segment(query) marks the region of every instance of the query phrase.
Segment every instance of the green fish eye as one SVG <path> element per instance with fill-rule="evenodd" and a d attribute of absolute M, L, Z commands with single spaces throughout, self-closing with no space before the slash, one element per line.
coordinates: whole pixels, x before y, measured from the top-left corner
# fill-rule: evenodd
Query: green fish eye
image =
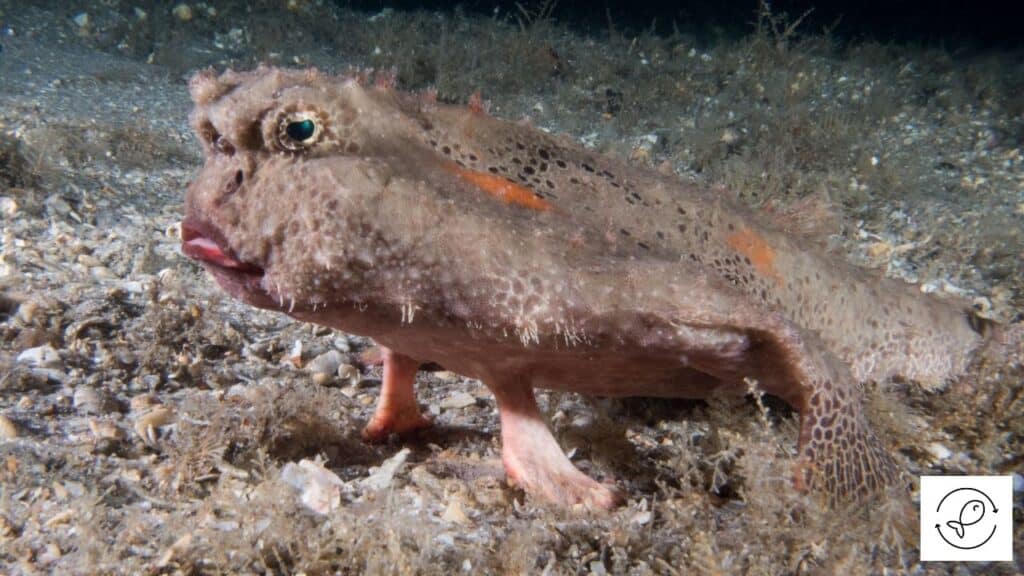
<path fill-rule="evenodd" d="M 291 122 L 287 124 L 285 131 L 288 137 L 297 142 L 304 142 L 310 139 L 314 136 L 316 130 L 316 126 L 313 120 L 307 119 Z"/>

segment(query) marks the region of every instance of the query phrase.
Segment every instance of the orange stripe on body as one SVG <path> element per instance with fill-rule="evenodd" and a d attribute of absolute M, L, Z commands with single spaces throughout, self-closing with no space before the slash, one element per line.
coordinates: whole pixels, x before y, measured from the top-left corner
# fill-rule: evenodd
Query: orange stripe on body
<path fill-rule="evenodd" d="M 738 253 L 748 258 L 755 269 L 761 275 L 772 279 L 781 287 L 784 283 L 784 279 L 775 267 L 775 251 L 762 236 L 755 231 L 748 228 L 743 228 L 738 231 L 729 234 L 726 239 L 728 245 Z"/>
<path fill-rule="evenodd" d="M 488 173 L 470 170 L 453 163 L 445 165 L 446 170 L 507 204 L 511 204 L 538 211 L 547 211 L 552 209 L 552 205 L 542 198 L 538 197 L 531 189 L 510 181 L 503 177 Z"/>

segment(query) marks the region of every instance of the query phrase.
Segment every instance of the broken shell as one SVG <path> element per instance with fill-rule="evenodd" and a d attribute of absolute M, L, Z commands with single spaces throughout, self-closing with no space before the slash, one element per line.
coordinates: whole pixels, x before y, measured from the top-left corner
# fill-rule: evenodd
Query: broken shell
<path fill-rule="evenodd" d="M 637 513 L 630 519 L 630 523 L 640 525 L 642 526 L 648 524 L 653 518 L 653 513 L 648 510 L 644 510 Z"/>
<path fill-rule="evenodd" d="M 927 450 L 932 457 L 934 461 L 942 461 L 952 457 L 952 452 L 945 446 L 938 442 L 934 442 L 927 445 Z"/>
<path fill-rule="evenodd" d="M 59 545 L 54 542 L 49 542 L 38 555 L 35 562 L 40 566 L 48 566 L 58 561 L 63 557 L 63 553 Z"/>
<path fill-rule="evenodd" d="M 81 264 L 87 267 L 98 267 L 103 265 L 101 261 L 97 258 L 91 254 L 84 253 L 77 256 L 77 261 Z"/>
<path fill-rule="evenodd" d="M 107 281 L 120 278 L 105 266 L 94 266 L 89 269 L 92 277 L 97 280 L 102 281 Z"/>
<path fill-rule="evenodd" d="M 20 321 L 27 325 L 31 325 L 36 315 L 40 310 L 40 305 L 31 299 L 20 304 L 18 308 L 17 316 Z"/>
<path fill-rule="evenodd" d="M 130 401 L 130 407 L 132 412 L 136 413 L 140 413 L 145 411 L 151 407 L 158 404 L 158 403 L 151 394 L 145 393 L 133 397 Z"/>
<path fill-rule="evenodd" d="M 440 402 L 440 407 L 444 409 L 458 409 L 468 407 L 476 404 L 476 398 L 472 395 L 464 391 L 459 391 L 449 396 Z"/>
<path fill-rule="evenodd" d="M 157 406 L 137 418 L 134 427 L 135 431 L 147 446 L 154 447 L 157 445 L 158 435 L 158 429 L 173 422 L 173 411 L 164 406 Z"/>
<path fill-rule="evenodd" d="M 16 424 L 6 416 L 0 414 L 0 439 L 14 439 L 18 437 L 18 429 Z"/>
<path fill-rule="evenodd" d="M 889 242 L 883 241 L 878 241 L 869 245 L 867 249 L 868 255 L 873 258 L 885 258 L 889 257 L 893 250 L 892 246 Z"/>
<path fill-rule="evenodd" d="M 165 235 L 176 241 L 181 239 L 181 222 L 179 221 L 173 223 L 167 227 L 164 231 Z"/>
<path fill-rule="evenodd" d="M 75 409 L 84 414 L 103 414 L 113 410 L 113 401 L 105 391 L 86 386 L 81 386 L 75 390 L 73 397 L 73 405 Z"/>
<path fill-rule="evenodd" d="M 107 421 L 99 421 L 92 418 L 88 423 L 89 428 L 94 437 L 98 440 L 106 439 L 115 440 L 123 439 L 124 433 L 115 423 Z"/>
<path fill-rule="evenodd" d="M 297 368 L 303 368 L 302 353 L 303 348 L 301 340 L 296 340 L 291 349 L 281 360 L 281 364 L 290 364 Z"/>
<path fill-rule="evenodd" d="M 193 19 L 193 10 L 188 4 L 182 3 L 173 7 L 172 11 L 172 15 L 180 21 L 185 23 Z"/>
<path fill-rule="evenodd" d="M 21 352 L 17 357 L 17 362 L 26 363 L 34 367 L 56 369 L 61 367 L 61 359 L 59 354 L 55 349 L 48 345 L 44 345 L 27 349 Z"/>
<path fill-rule="evenodd" d="M 45 527 L 49 528 L 58 525 L 67 523 L 77 515 L 74 509 L 69 509 L 58 513 L 48 520 L 44 525 Z"/>
<path fill-rule="evenodd" d="M 343 335 L 339 335 L 333 339 L 332 343 L 335 348 L 342 352 L 346 353 L 351 351 L 351 345 L 348 338 Z"/>
<path fill-rule="evenodd" d="M 320 374 L 327 376 L 332 376 L 337 372 L 345 357 L 336 350 L 330 350 L 315 357 L 306 365 L 306 369 L 315 375 Z"/>
<path fill-rule="evenodd" d="M 384 490 L 391 486 L 396 474 L 403 466 L 411 451 L 409 448 L 402 448 L 401 450 L 386 460 L 378 467 L 371 467 L 369 476 L 361 480 L 360 483 L 364 488 L 371 490 Z"/>
<path fill-rule="evenodd" d="M 4 196 L 0 198 L 0 215 L 7 218 L 14 216 L 18 210 L 18 206 L 14 199 Z"/>
<path fill-rule="evenodd" d="M 69 493 L 62 483 L 55 481 L 51 485 L 51 489 L 56 499 L 61 500 L 67 500 Z"/>
<path fill-rule="evenodd" d="M 326 514 L 340 506 L 341 491 L 345 484 L 337 475 L 324 467 L 322 462 L 318 458 L 314 460 L 304 459 L 297 464 L 289 462 L 281 471 L 281 480 L 299 491 L 301 495 L 301 502 L 309 509 L 319 514 Z"/>
<path fill-rule="evenodd" d="M 172 286 L 178 283 L 178 275 L 176 270 L 172 268 L 164 268 L 157 272 L 157 276 L 159 279 L 162 286 Z"/>
<path fill-rule="evenodd" d="M 341 363 L 337 369 L 337 375 L 339 379 L 350 387 L 356 387 L 361 381 L 362 377 L 359 369 L 352 365 L 347 363 Z"/>
<path fill-rule="evenodd" d="M 469 518 L 464 511 L 461 499 L 457 496 L 453 496 L 442 515 L 442 520 L 452 523 L 463 525 L 469 524 Z"/>

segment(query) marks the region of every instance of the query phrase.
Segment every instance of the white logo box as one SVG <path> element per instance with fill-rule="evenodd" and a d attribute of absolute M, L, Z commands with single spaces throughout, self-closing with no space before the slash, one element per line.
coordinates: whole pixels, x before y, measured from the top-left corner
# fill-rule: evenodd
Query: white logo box
<path fill-rule="evenodd" d="M 1012 476 L 922 476 L 920 496 L 920 549 L 922 561 L 1013 561 L 1013 481 Z"/>

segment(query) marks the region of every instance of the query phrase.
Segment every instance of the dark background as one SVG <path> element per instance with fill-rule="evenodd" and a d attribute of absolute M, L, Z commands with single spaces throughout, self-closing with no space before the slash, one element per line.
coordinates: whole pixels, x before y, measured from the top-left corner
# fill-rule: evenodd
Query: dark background
<path fill-rule="evenodd" d="M 958 48 L 1024 47 L 1024 0 L 992 0 L 935 0 L 927 2 L 915 0 L 839 0 L 827 2 L 804 0 L 778 0 L 770 3 L 774 14 L 787 13 L 791 21 L 813 8 L 799 29 L 805 33 L 815 33 L 834 26 L 833 35 L 841 41 L 872 39 L 877 41 L 942 46 L 954 50 Z M 657 33 L 672 33 L 674 23 L 679 30 L 707 43 L 721 37 L 737 37 L 753 29 L 759 3 L 755 0 L 698 0 L 674 2 L 657 2 L 646 0 L 596 0 L 577 2 L 562 0 L 556 6 L 553 17 L 560 22 L 592 33 L 606 32 L 608 28 L 608 11 L 612 15 L 617 30 L 634 32 L 649 29 L 654 20 Z M 497 6 L 501 14 L 518 13 L 514 2 L 478 0 L 451 2 L 434 0 L 406 1 L 357 0 L 346 5 L 367 10 L 378 10 L 388 6 L 398 9 L 452 10 L 458 7 L 469 14 L 493 15 Z M 537 6 L 541 1 L 521 1 L 525 7 Z"/>

